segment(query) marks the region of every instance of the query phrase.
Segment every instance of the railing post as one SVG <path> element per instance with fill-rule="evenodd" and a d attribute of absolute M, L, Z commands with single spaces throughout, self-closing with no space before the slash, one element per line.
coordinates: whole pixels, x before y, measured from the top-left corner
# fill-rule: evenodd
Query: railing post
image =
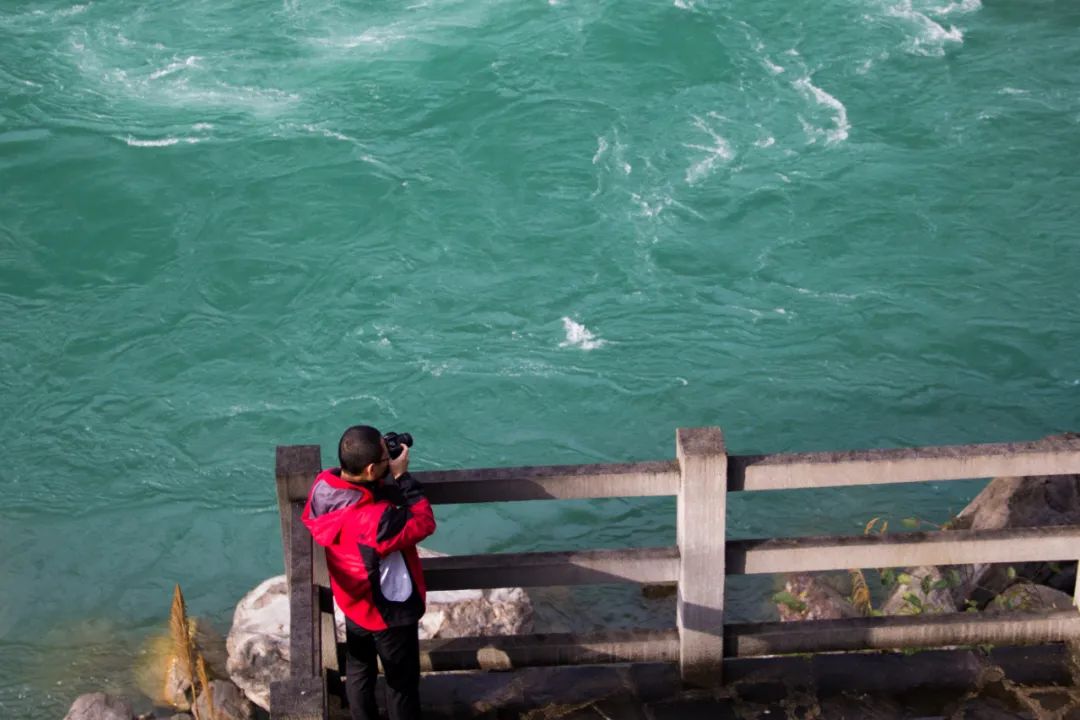
<path fill-rule="evenodd" d="M 676 444 L 681 480 L 677 503 L 677 540 L 681 558 L 678 583 L 677 618 L 680 646 L 680 673 L 684 683 L 699 686 L 720 685 L 723 654 L 723 614 L 725 575 L 727 457 L 721 429 L 709 428 L 677 429 Z"/>
<path fill-rule="evenodd" d="M 281 533 L 287 581 L 291 581 L 291 551 L 290 530 L 292 517 L 291 502 L 304 502 L 314 480 L 321 468 L 320 449 L 318 445 L 298 445 L 296 446 L 277 446 L 275 469 L 276 490 L 281 527 Z"/>
<path fill-rule="evenodd" d="M 301 516 L 307 493 L 320 467 L 319 446 L 278 446 L 276 454 L 276 482 L 290 604 L 290 657 L 288 678 L 271 683 L 271 713 L 274 720 L 325 720 L 327 713 L 326 679 L 322 659 L 323 632 L 318 589 L 318 561 L 322 553 L 316 553 L 313 539 L 302 523 Z"/>

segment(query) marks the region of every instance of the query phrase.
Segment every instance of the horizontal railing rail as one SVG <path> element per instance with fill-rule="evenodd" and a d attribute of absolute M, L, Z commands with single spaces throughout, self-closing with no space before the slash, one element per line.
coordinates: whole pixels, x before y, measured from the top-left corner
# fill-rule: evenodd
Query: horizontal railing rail
<path fill-rule="evenodd" d="M 1045 527 L 992 530 L 953 530 L 875 535 L 789 538 L 780 539 L 728 541 L 726 551 L 728 574 L 768 574 L 841 570 L 849 568 L 897 567 L 1072 560 L 1080 551 L 1080 526 Z"/>
<path fill-rule="evenodd" d="M 1080 467 L 1080 435 L 1069 433 L 1032 442 L 919 447 L 908 449 L 885 449 L 833 452 L 789 453 L 752 456 L 734 456 L 729 459 L 729 491 L 754 491 L 952 480 L 990 477 L 1051 475 L 1076 473 Z"/>
<path fill-rule="evenodd" d="M 726 575 L 819 572 L 850 569 L 1076 560 L 1080 553 L 1080 526 L 906 532 L 883 535 L 837 536 L 726 540 L 725 528 L 726 493 L 952 480 L 988 477 L 1080 474 L 1080 435 L 1070 434 L 1029 442 L 879 450 L 727 456 L 719 429 L 678 430 L 675 461 L 415 472 L 434 504 L 663 496 L 676 496 L 676 545 L 672 547 L 465 555 L 424 558 L 425 579 L 430 590 L 630 583 L 678 585 L 675 627 L 669 630 L 624 630 L 587 634 L 556 634 L 438 639 L 421 642 L 424 670 L 483 670 L 588 663 L 678 662 L 684 681 L 696 684 L 719 683 L 722 659 L 794 654 L 994 644 L 1037 644 L 1080 638 L 1080 614 L 1074 610 L 1043 613 L 959 613 L 776 623 L 731 624 L 723 622 L 723 584 Z M 318 446 L 278 447 L 277 480 L 291 607 L 290 678 L 273 687 L 273 716 L 305 720 L 326 715 L 328 674 L 335 675 L 338 655 L 325 562 L 298 518 L 319 465 Z"/>
<path fill-rule="evenodd" d="M 672 460 L 622 464 L 603 464 L 426 471 L 413 473 L 425 488 L 426 495 L 433 504 L 444 504 L 557 499 L 579 499 L 648 496 L 672 496 L 678 493 L 680 476 L 678 464 Z"/>
<path fill-rule="evenodd" d="M 609 550 L 465 555 L 424 558 L 423 563 L 425 578 L 430 590 L 451 590 L 506 587 L 562 586 L 615 583 L 659 584 L 677 581 L 679 559 L 678 548 L 671 547 L 628 550 Z"/>

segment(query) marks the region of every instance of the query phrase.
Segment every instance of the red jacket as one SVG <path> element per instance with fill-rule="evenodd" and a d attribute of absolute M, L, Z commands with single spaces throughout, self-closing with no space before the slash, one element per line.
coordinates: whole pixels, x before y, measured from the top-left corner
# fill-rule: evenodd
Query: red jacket
<path fill-rule="evenodd" d="M 362 628 L 375 631 L 417 622 L 424 613 L 426 589 L 416 544 L 434 532 L 435 522 L 431 507 L 419 482 L 407 473 L 396 480 L 396 485 L 375 483 L 354 484 L 341 479 L 339 467 L 320 472 L 313 484 L 302 517 L 317 543 L 324 546 L 334 598 L 346 616 Z"/>

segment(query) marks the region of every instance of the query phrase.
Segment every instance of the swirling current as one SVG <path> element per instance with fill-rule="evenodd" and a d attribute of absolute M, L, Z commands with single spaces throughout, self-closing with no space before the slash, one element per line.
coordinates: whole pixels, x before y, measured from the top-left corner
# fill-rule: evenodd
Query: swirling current
<path fill-rule="evenodd" d="M 0 717 L 59 718 L 78 693 L 104 688 L 136 697 L 131 670 L 147 637 L 163 628 L 174 582 L 182 583 L 191 610 L 226 631 L 237 599 L 282 564 L 272 475 L 275 444 L 318 443 L 328 464 L 341 428 L 359 421 L 414 434 L 418 469 L 672 459 L 676 427 L 722 426 L 731 453 L 1025 440 L 1080 427 L 1079 288 L 1080 6 L 1067 0 L 829 0 L 812 4 L 703 0 L 665 2 L 430 0 L 393 4 L 315 0 L 121 3 L 11 0 L 0 11 L 0 628 Z M 674 541 L 674 502 L 630 499 L 439 507 L 434 549 L 455 553 L 669 545 Z M 980 489 L 979 480 L 730 499 L 728 526 L 733 537 L 859 532 L 872 516 L 942 521 Z M 671 600 L 643 598 L 633 587 L 537 591 L 538 630 L 671 625 Z M 768 618 L 772 580 L 729 583 L 729 617 Z"/>

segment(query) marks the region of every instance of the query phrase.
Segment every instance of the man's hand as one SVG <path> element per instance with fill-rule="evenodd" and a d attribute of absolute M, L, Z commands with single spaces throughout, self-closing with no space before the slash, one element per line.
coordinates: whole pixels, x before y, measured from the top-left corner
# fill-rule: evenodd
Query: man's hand
<path fill-rule="evenodd" d="M 408 472 L 409 456 L 410 447 L 406 445 L 402 445 L 402 451 L 397 458 L 391 458 L 389 462 L 391 472 L 395 480 Z"/>

